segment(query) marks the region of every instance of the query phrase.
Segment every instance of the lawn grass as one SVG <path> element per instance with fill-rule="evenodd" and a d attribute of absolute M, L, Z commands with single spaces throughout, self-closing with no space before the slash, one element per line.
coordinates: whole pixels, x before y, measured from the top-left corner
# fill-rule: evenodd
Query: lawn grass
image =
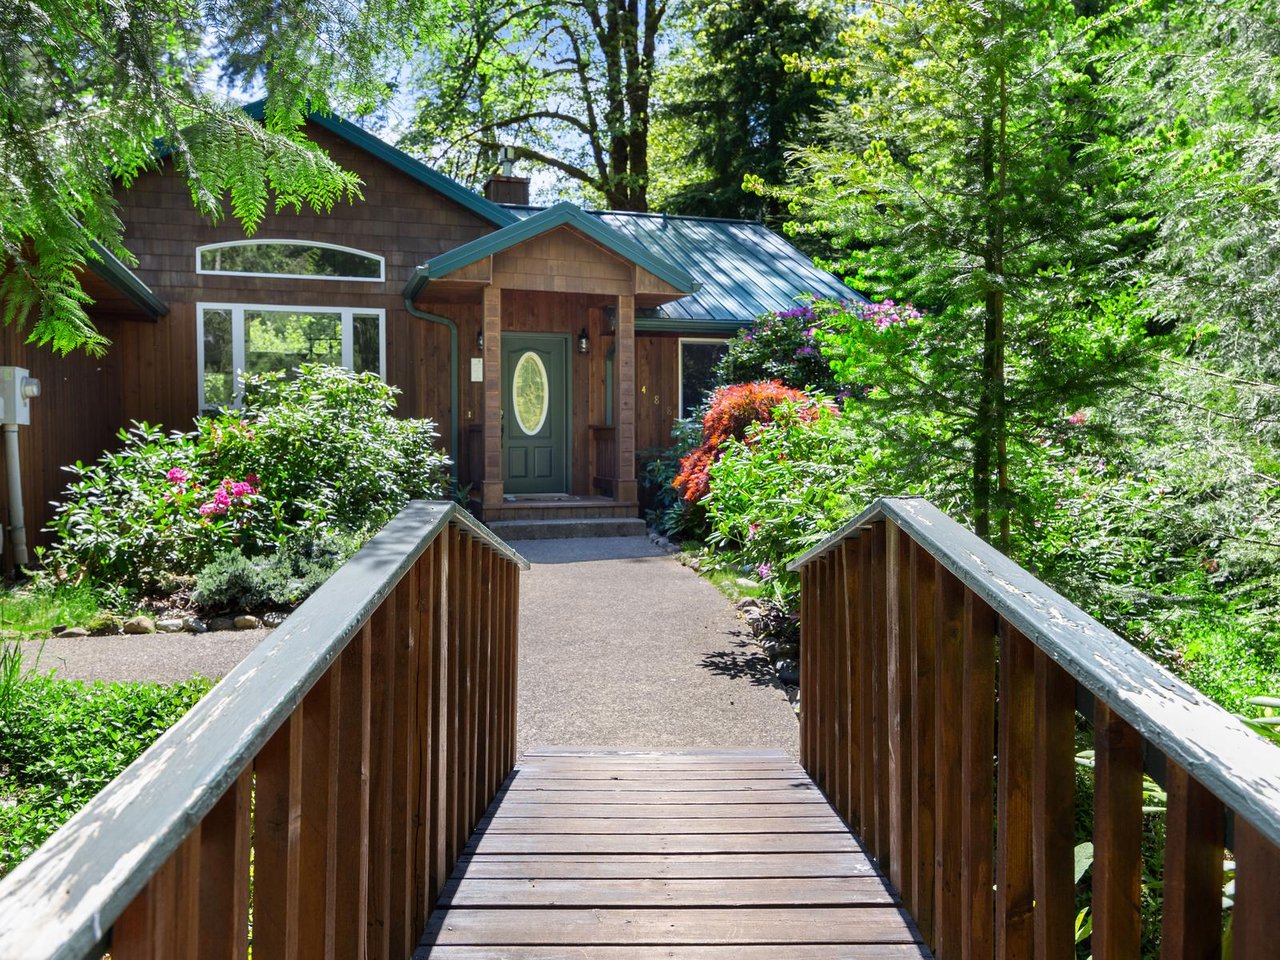
<path fill-rule="evenodd" d="M 107 609 L 120 613 L 120 603 L 108 603 L 101 590 L 88 585 L 67 583 L 51 586 L 31 584 L 0 589 L 0 640 L 25 640 L 49 637 L 55 625 L 84 626 L 89 624 Z"/>

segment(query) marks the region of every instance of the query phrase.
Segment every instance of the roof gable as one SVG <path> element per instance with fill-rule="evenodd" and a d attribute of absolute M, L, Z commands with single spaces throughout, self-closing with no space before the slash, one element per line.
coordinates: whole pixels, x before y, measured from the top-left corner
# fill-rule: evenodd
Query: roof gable
<path fill-rule="evenodd" d="M 469 266 L 486 257 L 494 255 L 561 227 L 571 227 L 615 255 L 640 267 L 670 286 L 681 296 L 697 291 L 699 285 L 686 271 L 592 215 L 567 202 L 560 202 L 544 210 L 521 219 L 505 207 L 516 222 L 431 259 L 414 270 L 404 291 L 407 297 L 414 298 L 429 281 L 445 277 Z"/>
<path fill-rule="evenodd" d="M 308 121 L 335 135 L 474 213 L 497 227 L 502 227 L 519 222 L 520 218 L 509 209 L 493 202 L 360 127 L 335 115 L 316 112 L 308 115 Z M 255 119 L 262 120 L 265 115 L 265 99 L 245 105 L 244 112 Z"/>

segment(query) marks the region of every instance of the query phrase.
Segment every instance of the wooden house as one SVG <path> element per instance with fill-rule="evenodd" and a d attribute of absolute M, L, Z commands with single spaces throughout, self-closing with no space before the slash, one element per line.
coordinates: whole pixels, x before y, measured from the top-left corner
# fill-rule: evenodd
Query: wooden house
<path fill-rule="evenodd" d="M 34 543 L 67 479 L 61 465 L 96 458 L 133 419 L 186 430 L 200 410 L 237 403 L 236 371 L 285 368 L 310 359 L 375 371 L 401 391 L 400 413 L 434 419 L 479 513 L 486 522 L 532 515 L 637 517 L 637 451 L 666 446 L 673 419 L 698 405 L 725 338 L 764 312 L 790 308 L 801 295 L 848 297 L 851 291 L 778 236 L 758 223 L 616 212 L 589 212 L 564 202 L 542 210 L 528 206 L 528 180 L 498 175 L 477 194 L 340 117 L 314 116 L 308 132 L 337 162 L 361 176 L 363 200 L 323 215 L 289 210 L 269 214 L 250 240 L 233 218 L 213 223 L 193 211 L 187 184 L 166 161 L 118 193 L 128 246 L 139 262 L 132 271 L 109 256 L 86 277 L 94 319 L 113 344 L 104 358 L 59 357 L 25 344 L 20 330 L 4 329 L 2 363 L 28 367 L 45 387 L 20 438 L 27 522 Z"/>

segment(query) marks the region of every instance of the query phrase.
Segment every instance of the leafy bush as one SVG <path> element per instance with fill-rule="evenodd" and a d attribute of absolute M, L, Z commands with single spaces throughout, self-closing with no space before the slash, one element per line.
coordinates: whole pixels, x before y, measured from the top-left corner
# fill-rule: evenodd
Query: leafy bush
<path fill-rule="evenodd" d="M 831 532 L 878 495 L 898 491 L 878 485 L 887 481 L 883 452 L 857 435 L 846 417 L 820 402 L 782 404 L 772 409 L 772 422 L 753 425 L 744 440 L 731 440 L 722 445 L 720 459 L 710 467 L 710 493 L 704 502 L 711 531 L 707 540 L 737 565 L 754 571 L 761 580 L 772 581 L 785 599 L 794 595 L 797 579 L 785 569 L 787 563 Z"/>
<path fill-rule="evenodd" d="M 820 337 L 829 319 L 842 308 L 832 302 L 818 301 L 784 311 L 764 315 L 730 341 L 716 369 L 717 381 L 723 385 L 758 381 L 775 380 L 795 389 L 819 391 L 839 398 L 851 389 L 832 372 L 829 360 L 820 350 Z"/>
<path fill-rule="evenodd" d="M 14 708 L 0 719 L 0 794 L 11 803 L 0 804 L 0 874 L 7 873 L 127 766 L 166 729 L 174 723 L 210 688 L 209 682 L 199 678 L 170 687 L 142 683 L 82 684 L 39 675 L 26 678 L 16 689 Z"/>
<path fill-rule="evenodd" d="M 194 433 L 165 433 L 144 423 L 120 433 L 121 449 L 106 453 L 97 464 L 69 468 L 77 475 L 51 523 L 57 544 L 42 556 L 48 570 L 61 578 L 111 583 L 139 590 L 163 590 L 174 576 L 194 573 L 228 550 L 252 557 L 275 552 L 288 538 L 323 539 L 333 533 L 361 539 L 380 528 L 412 498 L 441 498 L 447 490 L 447 457 L 434 446 L 436 431 L 430 420 L 402 420 L 393 416 L 396 390 L 372 375 L 306 364 L 291 381 L 282 372 L 246 377 L 244 409 L 198 419 Z"/>
<path fill-rule="evenodd" d="M 707 411 L 703 418 L 703 442 L 681 460 L 680 469 L 673 482 L 687 502 L 696 503 L 704 499 L 709 491 L 709 470 L 719 457 L 721 449 L 729 440 L 744 440 L 751 425 L 771 422 L 773 408 L 785 403 L 802 403 L 808 398 L 802 393 L 775 380 L 739 384 L 718 389 L 711 397 Z M 803 419 L 817 415 L 815 407 L 800 407 L 794 414 Z"/>
<path fill-rule="evenodd" d="M 364 534 L 379 529 L 412 499 L 438 499 L 446 496 L 448 458 L 435 445 L 438 436 L 432 421 L 394 418 L 396 390 L 371 373 L 360 374 L 338 367 L 305 364 L 292 380 L 280 372 L 245 377 L 244 408 L 239 414 L 201 421 L 201 444 L 219 475 L 237 477 L 255 475 L 272 504 L 273 519 L 280 531 L 317 531 L 331 528 Z"/>
<path fill-rule="evenodd" d="M 287 541 L 273 554 L 251 557 L 237 551 L 224 551 L 198 572 L 192 598 L 196 605 L 209 611 L 244 610 L 291 606 L 299 602 L 324 583 L 355 550 L 356 540 L 332 537 L 317 541 L 297 539 Z"/>
<path fill-rule="evenodd" d="M 691 418 L 673 422 L 671 433 L 672 444 L 666 449 L 642 451 L 641 456 L 646 465 L 640 479 L 642 502 L 645 506 L 647 522 L 664 535 L 685 538 L 699 538 L 706 533 L 705 513 L 700 505 L 686 500 L 673 484 L 680 469 L 681 460 L 701 443 L 703 434 L 700 418 Z"/>

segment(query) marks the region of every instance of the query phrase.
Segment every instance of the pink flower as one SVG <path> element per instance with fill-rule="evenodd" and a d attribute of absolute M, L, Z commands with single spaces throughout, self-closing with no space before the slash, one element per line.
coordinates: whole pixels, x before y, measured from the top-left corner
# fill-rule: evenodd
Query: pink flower
<path fill-rule="evenodd" d="M 757 574 L 760 580 L 767 580 L 771 578 L 772 574 L 772 565 L 768 562 L 762 562 L 757 568 Z"/>
<path fill-rule="evenodd" d="M 209 501 L 199 507 L 199 512 L 202 517 L 207 517 L 214 515 L 225 514 L 227 511 L 227 507 L 214 501 Z"/>
<path fill-rule="evenodd" d="M 190 479 L 190 475 L 185 469 L 175 467 L 167 471 L 166 478 L 171 484 L 180 485 L 187 483 Z"/>
<path fill-rule="evenodd" d="M 759 523 L 751 523 L 749 526 L 748 539 L 755 537 L 758 533 L 759 529 Z"/>
<path fill-rule="evenodd" d="M 1073 425 L 1078 426 L 1084 424 L 1087 420 L 1087 414 L 1082 410 L 1078 410 L 1067 417 L 1067 422 Z"/>
<path fill-rule="evenodd" d="M 231 496 L 239 498 L 254 494 L 255 490 L 251 483 L 241 481 L 232 483 L 230 489 Z"/>
<path fill-rule="evenodd" d="M 254 473 L 248 473 L 245 479 L 256 491 L 260 483 L 259 477 Z"/>

